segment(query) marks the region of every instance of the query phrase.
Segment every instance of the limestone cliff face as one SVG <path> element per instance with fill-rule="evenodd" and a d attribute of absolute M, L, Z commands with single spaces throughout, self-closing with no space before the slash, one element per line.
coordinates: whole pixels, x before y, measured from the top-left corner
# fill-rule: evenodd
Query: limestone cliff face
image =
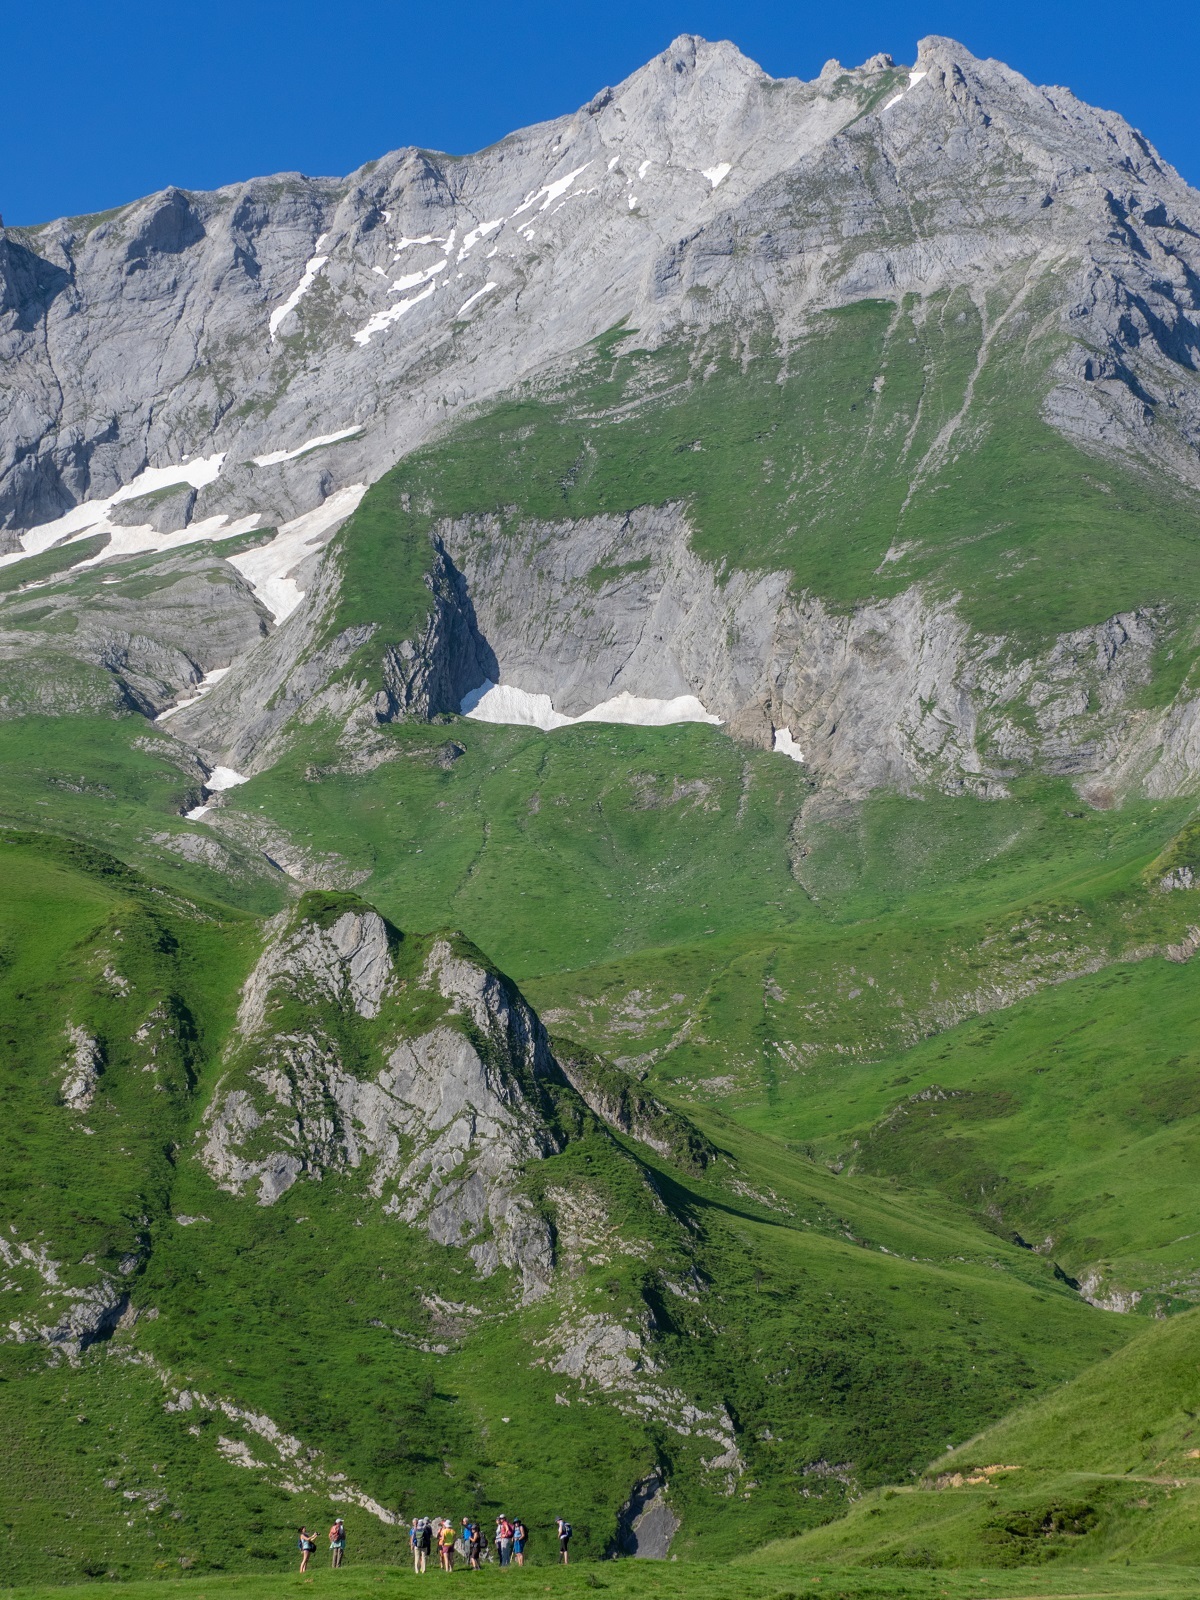
<path fill-rule="evenodd" d="M 526 1299 L 545 1292 L 553 1262 L 552 1231 L 518 1188 L 525 1165 L 561 1150 L 565 1136 L 545 1086 L 566 1087 L 535 1014 L 506 982 L 444 939 L 432 942 L 419 968 L 401 977 L 395 955 L 396 936 L 374 911 L 354 908 L 323 922 L 306 915 L 285 914 L 245 986 L 228 1071 L 206 1117 L 201 1160 L 221 1185 L 270 1206 L 298 1180 L 340 1170 L 359 1173 L 365 1193 L 391 1215 L 420 1226 L 438 1243 L 467 1248 L 481 1276 L 505 1265 L 519 1271 Z M 424 1027 L 412 1022 L 412 1007 L 427 1021 Z"/>
<path fill-rule="evenodd" d="M 1085 451 L 1153 473 L 1183 494 L 1200 489 L 1200 199 L 1126 122 L 937 37 L 922 41 L 912 69 L 878 56 L 851 71 L 831 62 L 813 83 L 770 78 L 730 46 L 684 36 L 637 73 L 577 111 L 459 160 L 400 150 L 341 181 L 286 175 L 198 195 L 171 189 L 105 216 L 7 232 L 0 247 L 0 524 L 6 561 L 99 530 L 99 573 L 136 548 L 180 564 L 174 586 L 137 615 L 71 580 L 0 607 L 1 710 L 163 709 L 216 667 L 231 670 L 172 726 L 210 761 L 254 772 L 277 758 L 290 725 L 330 715 L 352 755 L 380 721 L 454 711 L 466 689 L 502 677 L 574 714 L 615 693 L 698 696 L 735 736 L 766 744 L 787 727 L 816 776 L 845 793 L 931 782 L 993 795 L 1028 764 L 1073 776 L 1085 795 L 1179 792 L 1200 777 L 1194 700 L 1149 713 L 1136 705 L 1164 624 L 1151 610 L 1123 613 L 1024 653 L 968 631 L 949 597 L 919 586 L 841 614 L 776 571 L 715 571 L 696 555 L 682 506 L 634 507 L 626 518 L 525 525 L 493 540 L 481 519 L 459 518 L 437 531 L 425 622 L 385 649 L 370 682 L 354 666 L 372 627 L 333 628 L 342 570 L 323 544 L 372 480 L 451 421 L 532 374 L 552 377 L 590 340 L 623 320 L 647 349 L 694 348 L 716 327 L 786 349 L 829 310 L 872 298 L 922 307 L 952 289 L 974 308 L 980 335 L 958 399 L 905 469 L 912 495 L 988 425 L 978 406 L 994 356 L 1015 346 L 1037 351 L 1041 418 Z M 220 537 L 247 524 L 265 531 L 312 514 L 324 520 L 309 543 L 276 535 L 278 564 L 222 561 Z M 646 567 L 590 590 L 586 574 L 604 563 Z M 214 541 L 199 559 L 168 545 L 202 530 Z"/>
<path fill-rule="evenodd" d="M 1016 265 L 1033 281 L 1052 269 L 1060 286 L 1051 316 L 1064 345 L 1048 416 L 1070 434 L 1157 459 L 1171 473 L 1199 483 L 1200 401 L 1194 377 L 1200 218 L 1197 197 L 1121 117 L 1085 106 L 1066 89 L 1044 89 L 942 37 L 922 40 L 911 71 L 880 56 L 853 70 L 831 62 L 815 82 L 771 78 L 731 46 L 683 36 L 641 70 L 573 114 L 516 133 L 485 152 L 454 160 L 410 149 L 395 152 L 342 180 L 281 175 L 202 194 L 170 189 L 105 215 L 7 231 L 0 245 L 0 326 L 8 400 L 0 408 L 0 527 L 24 530 L 125 485 L 143 468 L 225 451 L 222 474 L 171 516 L 257 511 L 272 526 L 352 482 L 368 482 L 462 406 L 489 397 L 627 316 L 651 343 L 723 322 L 767 317 L 785 339 L 817 308 L 968 283 L 979 302 Z M 987 312 L 989 343 L 1022 311 L 1019 293 Z M 351 433 L 321 449 L 300 446 Z"/>

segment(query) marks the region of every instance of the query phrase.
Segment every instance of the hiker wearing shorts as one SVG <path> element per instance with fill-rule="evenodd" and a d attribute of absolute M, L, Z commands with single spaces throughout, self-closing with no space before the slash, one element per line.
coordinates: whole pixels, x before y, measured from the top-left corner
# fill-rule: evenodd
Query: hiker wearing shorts
<path fill-rule="evenodd" d="M 339 1516 L 334 1522 L 329 1531 L 329 1537 L 331 1557 L 331 1564 L 333 1568 L 340 1568 L 343 1562 L 346 1540 L 344 1524 Z"/>
<path fill-rule="evenodd" d="M 467 1552 L 469 1567 L 473 1570 L 481 1570 L 482 1542 L 482 1528 L 480 1522 L 464 1519 L 463 1534 L 463 1542 Z"/>
<path fill-rule="evenodd" d="M 517 1518 L 512 1521 L 513 1540 L 512 1552 L 518 1566 L 523 1568 L 525 1544 L 528 1538 L 528 1530 L 522 1519 Z"/>
<path fill-rule="evenodd" d="M 299 1528 L 299 1548 L 301 1552 L 300 1573 L 308 1572 L 309 1559 L 316 1549 L 316 1540 L 308 1531 L 304 1525 Z"/>
<path fill-rule="evenodd" d="M 443 1518 L 438 1535 L 439 1557 L 442 1569 L 450 1573 L 453 1569 L 455 1532 L 453 1522 L 448 1518 Z"/>
<path fill-rule="evenodd" d="M 569 1564 L 569 1544 L 573 1530 L 570 1523 L 560 1517 L 556 1521 L 560 1550 L 560 1560 L 563 1565 Z"/>

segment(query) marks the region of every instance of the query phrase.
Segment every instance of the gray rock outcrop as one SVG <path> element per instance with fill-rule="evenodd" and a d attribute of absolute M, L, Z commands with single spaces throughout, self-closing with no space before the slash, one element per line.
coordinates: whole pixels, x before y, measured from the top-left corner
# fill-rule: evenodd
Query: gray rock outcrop
<path fill-rule="evenodd" d="M 443 1020 L 419 1032 L 405 1031 L 388 1001 L 395 998 L 394 938 L 376 912 L 349 908 L 327 923 L 285 912 L 244 988 L 229 1072 L 206 1117 L 201 1160 L 221 1185 L 270 1206 L 303 1176 L 366 1169 L 365 1190 L 388 1214 L 422 1227 L 435 1242 L 466 1248 L 482 1277 L 505 1265 L 519 1273 L 526 1300 L 546 1292 L 553 1263 L 553 1235 L 518 1187 L 525 1164 L 559 1151 L 563 1139 L 539 1093 L 539 1083 L 562 1080 L 537 1017 L 506 982 L 444 940 L 434 942 L 415 983 L 441 1002 Z M 350 1015 L 376 1028 L 358 1034 L 357 1069 L 350 1061 L 337 1018 Z M 295 1006 L 306 1018 L 298 1027 Z"/>

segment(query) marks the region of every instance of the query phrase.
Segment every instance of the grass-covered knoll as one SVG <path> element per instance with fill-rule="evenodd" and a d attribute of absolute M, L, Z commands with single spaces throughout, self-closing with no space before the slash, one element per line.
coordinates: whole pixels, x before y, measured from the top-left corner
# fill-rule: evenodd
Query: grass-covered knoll
<path fill-rule="evenodd" d="M 180 812 L 198 803 L 202 773 L 186 750 L 168 734 L 134 715 L 27 716 L 0 721 L 0 825 L 33 828 L 88 841 L 147 871 L 153 879 L 182 893 L 266 913 L 279 909 L 289 898 L 283 874 L 230 840 L 217 841 L 183 820 Z"/>
<path fill-rule="evenodd" d="M 151 1218 L 165 1206 L 173 1180 L 173 1151 L 206 1068 L 231 1022 L 237 991 L 258 936 L 251 919 L 182 901 L 153 886 L 111 857 L 67 841 L 0 832 L 0 867 L 5 889 L 0 901 L 0 997 L 6 1070 L 0 1083 L 0 1211 L 21 1240 L 53 1240 L 50 1256 L 63 1261 L 68 1284 L 95 1277 L 80 1261 L 111 1271 L 145 1254 Z M 67 1064 L 73 1053 L 69 1029 L 81 1030 L 96 1045 L 99 1080 L 87 1113 L 71 1113 L 60 1101 Z"/>
<path fill-rule="evenodd" d="M 1200 1360 L 1200 1317 L 1194 1312 L 1148 1327 L 1140 1336 L 1078 1378 L 934 1463 L 920 1488 L 871 1494 L 845 1518 L 777 1551 L 781 1560 L 841 1560 L 864 1566 L 943 1567 L 1042 1563 L 1115 1561 L 1196 1562 L 1200 1554 Z"/>
<path fill-rule="evenodd" d="M 440 519 L 493 512 L 506 526 L 532 518 L 552 522 L 679 501 L 687 507 L 695 549 L 715 566 L 786 569 L 797 586 L 840 608 L 891 595 L 919 580 L 958 603 L 976 628 L 1026 645 L 1140 606 L 1163 605 L 1190 615 L 1200 598 L 1200 515 L 1179 489 L 1130 467 L 1086 454 L 1043 420 L 1040 410 L 1059 348 L 1040 323 L 1058 291 L 1016 269 L 989 304 L 986 335 L 978 306 L 962 288 L 901 304 L 869 300 L 816 316 L 807 331 L 784 350 L 771 339 L 714 331 L 694 345 L 641 350 L 633 331 L 613 330 L 552 378 L 540 377 L 405 460 L 375 486 L 341 535 L 347 573 L 336 626 L 379 623 L 377 644 L 409 638 L 425 613 L 430 534 Z"/>

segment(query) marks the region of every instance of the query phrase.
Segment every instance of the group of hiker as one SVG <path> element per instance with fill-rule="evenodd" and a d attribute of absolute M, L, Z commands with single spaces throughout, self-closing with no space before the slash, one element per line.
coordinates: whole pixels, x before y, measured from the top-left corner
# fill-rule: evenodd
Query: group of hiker
<path fill-rule="evenodd" d="M 450 1518 L 421 1518 L 413 1519 L 409 1534 L 415 1573 L 427 1571 L 427 1560 L 433 1549 L 437 1549 L 441 1570 L 452 1571 L 456 1554 L 465 1559 L 472 1570 L 479 1570 L 483 1561 L 491 1559 L 491 1545 L 481 1520 L 464 1516 L 459 1530 Z M 528 1527 L 522 1518 L 500 1514 L 495 1523 L 494 1545 L 499 1565 L 503 1567 L 514 1563 L 523 1567 L 529 1536 Z M 569 1523 L 559 1517 L 556 1522 L 561 1562 L 569 1563 L 569 1545 L 572 1531 Z"/>
<path fill-rule="evenodd" d="M 453 1572 L 456 1554 L 467 1561 L 469 1568 L 479 1571 L 483 1562 L 491 1560 L 492 1545 L 479 1518 L 464 1517 L 458 1530 L 452 1518 L 413 1518 L 409 1531 L 409 1541 L 416 1574 L 426 1572 L 428 1558 L 436 1547 L 441 1570 Z M 495 1523 L 494 1545 L 500 1566 L 524 1565 L 529 1536 L 528 1527 L 522 1518 L 500 1514 Z M 342 1567 L 346 1543 L 344 1521 L 338 1516 L 328 1532 L 331 1564 L 334 1568 Z M 310 1558 L 317 1549 L 316 1537 L 303 1526 L 299 1529 L 300 1573 L 308 1572 Z M 569 1546 L 573 1531 L 570 1523 L 560 1517 L 555 1519 L 561 1564 L 569 1564 Z"/>

